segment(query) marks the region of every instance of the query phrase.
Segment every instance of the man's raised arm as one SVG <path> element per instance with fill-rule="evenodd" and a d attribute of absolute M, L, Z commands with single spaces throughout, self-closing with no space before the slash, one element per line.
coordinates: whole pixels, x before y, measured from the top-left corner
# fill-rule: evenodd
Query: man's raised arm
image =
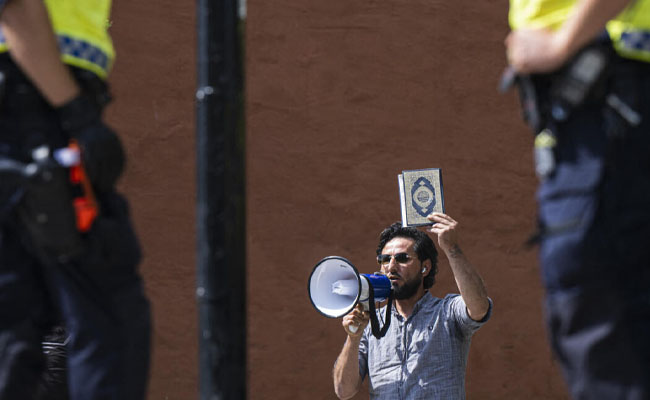
<path fill-rule="evenodd" d="M 484 318 L 489 309 L 489 302 L 486 289 L 483 280 L 476 269 L 468 260 L 458 244 L 458 223 L 446 214 L 438 213 L 433 213 L 428 218 L 435 224 L 425 230 L 437 235 L 438 243 L 441 249 L 446 255 L 448 259 L 457 285 L 464 302 L 465 302 L 469 315 L 473 320 L 478 321 Z"/>

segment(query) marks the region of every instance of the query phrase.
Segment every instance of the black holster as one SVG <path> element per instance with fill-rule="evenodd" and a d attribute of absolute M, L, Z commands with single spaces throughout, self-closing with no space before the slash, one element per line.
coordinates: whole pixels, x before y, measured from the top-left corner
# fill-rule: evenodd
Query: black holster
<path fill-rule="evenodd" d="M 570 60 L 560 69 L 551 73 L 519 76 L 516 78 L 522 107 L 523 117 L 535 135 L 545 129 L 551 129 L 569 119 L 574 110 L 589 102 L 603 102 L 607 93 L 610 73 L 615 54 L 610 42 L 603 40 L 599 40 L 584 48 Z"/>
<path fill-rule="evenodd" d="M 27 167 L 33 170 L 23 190 L 22 198 L 16 207 L 16 211 L 21 223 L 24 228 L 25 238 L 41 260 L 48 264 L 69 262 L 81 254 L 83 249 L 83 245 L 81 235 L 77 228 L 71 188 L 68 179 L 68 170 L 56 164 L 50 156 L 37 159 Z"/>

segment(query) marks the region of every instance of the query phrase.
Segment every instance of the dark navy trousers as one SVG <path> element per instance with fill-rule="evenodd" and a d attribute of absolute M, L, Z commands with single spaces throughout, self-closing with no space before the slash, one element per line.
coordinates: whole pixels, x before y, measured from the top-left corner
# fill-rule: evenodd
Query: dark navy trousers
<path fill-rule="evenodd" d="M 634 400 L 650 399 L 650 64 L 618 59 L 609 88 L 643 116 L 640 127 L 626 127 L 621 118 L 601 100 L 594 100 L 575 111 L 568 121 L 558 126 L 557 171 L 540 186 L 538 192 L 539 219 L 545 232 L 540 249 L 541 272 L 546 291 L 547 325 L 553 349 L 559 360 L 573 399 Z"/>
<path fill-rule="evenodd" d="M 137 268 L 140 260 L 140 248 L 131 224 L 127 202 L 116 192 L 98 194 L 101 213 L 89 233 L 84 236 L 84 256 L 75 261 L 63 264 L 42 262 L 37 257 L 15 211 L 20 185 L 7 180 L 0 180 L 0 400 L 27 400 L 35 398 L 35 391 L 44 367 L 41 338 L 52 324 L 63 324 L 70 336 L 68 346 L 68 382 L 71 400 L 139 400 L 145 398 L 150 354 L 150 309 Z M 56 149 L 66 143 L 52 111 L 29 83 L 4 57 L 0 62 L 0 69 L 7 74 L 7 83 L 0 107 L 0 155 L 28 161 L 31 147 L 45 143 Z"/>

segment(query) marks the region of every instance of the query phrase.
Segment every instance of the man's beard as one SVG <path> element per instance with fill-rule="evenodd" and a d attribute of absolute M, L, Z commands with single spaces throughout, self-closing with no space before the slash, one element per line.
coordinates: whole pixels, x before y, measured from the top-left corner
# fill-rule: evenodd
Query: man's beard
<path fill-rule="evenodd" d="M 415 295 L 420 287 L 423 283 L 421 277 L 416 276 L 412 280 L 406 281 L 400 286 L 392 285 L 394 299 L 399 300 L 403 300 L 408 299 Z"/>

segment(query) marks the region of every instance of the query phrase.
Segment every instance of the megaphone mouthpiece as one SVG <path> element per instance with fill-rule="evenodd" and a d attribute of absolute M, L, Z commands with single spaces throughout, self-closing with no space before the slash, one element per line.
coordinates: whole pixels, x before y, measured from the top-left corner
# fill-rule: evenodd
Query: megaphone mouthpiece
<path fill-rule="evenodd" d="M 358 280 L 346 279 L 348 280 L 338 280 L 332 284 L 332 293 L 339 295 L 346 296 L 356 296 L 358 289 Z"/>

